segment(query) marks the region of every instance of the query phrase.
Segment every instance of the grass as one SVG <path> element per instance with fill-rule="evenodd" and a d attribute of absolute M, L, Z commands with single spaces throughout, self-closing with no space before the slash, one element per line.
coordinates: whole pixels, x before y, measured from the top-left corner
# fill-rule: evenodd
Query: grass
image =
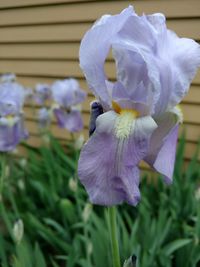
<path fill-rule="evenodd" d="M 77 160 L 79 152 L 74 149 L 72 142 L 63 147 L 55 138 L 51 137 L 49 146 L 43 146 L 37 149 L 24 145 L 28 154 L 28 159 L 14 159 L 12 155 L 7 158 L 10 172 L 4 183 L 0 206 L 0 259 L 2 267 L 95 267 L 112 267 L 109 240 L 107 211 L 102 207 L 89 205 L 87 196 L 84 189 L 77 180 Z M 137 267 L 196 267 L 200 266 L 200 200 L 197 193 L 200 182 L 200 172 L 197 151 L 188 166 L 184 169 L 183 158 L 185 141 L 183 137 L 178 148 L 174 176 L 174 182 L 170 187 L 164 184 L 161 177 L 157 177 L 156 183 L 149 183 L 149 177 L 144 176 L 141 183 L 142 200 L 138 206 L 134 208 L 125 204 L 118 207 L 118 220 L 121 258 L 123 262 L 132 255 L 137 256 Z M 13 226 L 18 219 L 22 219 L 24 226 L 24 233 L 21 242 L 16 243 L 13 233 Z"/>

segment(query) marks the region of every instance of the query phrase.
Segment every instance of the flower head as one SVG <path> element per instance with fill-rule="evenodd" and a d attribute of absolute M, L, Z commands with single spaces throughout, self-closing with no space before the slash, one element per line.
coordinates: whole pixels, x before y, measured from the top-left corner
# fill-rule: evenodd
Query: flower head
<path fill-rule="evenodd" d="M 23 237 L 24 233 L 24 225 L 22 220 L 20 219 L 19 219 L 14 223 L 13 230 L 13 236 L 16 243 L 19 244 L 21 241 Z"/>
<path fill-rule="evenodd" d="M 26 93 L 23 87 L 17 83 L 13 82 L 7 82 L 0 84 L 0 151 L 8 151 L 13 150 L 20 141 L 27 137 L 27 132 L 24 127 L 23 112 L 22 108 L 24 103 Z"/>
<path fill-rule="evenodd" d="M 116 16 L 106 15 L 96 22 L 90 30 L 85 34 L 80 47 L 80 65 L 84 73 L 89 86 L 101 105 L 104 113 L 99 116 L 99 108 L 92 106 L 91 123 L 93 134 L 83 148 L 79 162 L 79 177 L 89 194 L 91 201 L 96 204 L 109 205 L 119 204 L 124 201 L 136 206 L 140 196 L 138 187 L 139 183 L 139 173 L 138 164 L 143 159 L 164 176 L 167 183 L 172 181 L 178 129 L 178 125 L 181 119 L 181 112 L 176 106 L 186 94 L 197 69 L 200 65 L 200 46 L 191 39 L 180 38 L 166 27 L 165 18 L 163 14 L 144 15 L 138 16 L 131 5 Z M 116 65 L 116 82 L 110 82 L 107 78 L 104 68 L 105 59 L 111 49 Z"/>
<path fill-rule="evenodd" d="M 82 130 L 83 126 L 83 123 L 80 111 L 80 106 L 78 105 L 84 101 L 86 97 L 86 93 L 81 89 L 78 83 L 75 79 L 66 79 L 61 81 L 57 81 L 53 84 L 51 88 L 52 92 L 52 97 L 55 103 L 53 107 L 54 113 L 57 119 L 58 123 L 58 124 L 61 128 L 65 128 L 72 132 L 76 132 Z"/>
<path fill-rule="evenodd" d="M 37 84 L 35 88 L 35 99 L 36 103 L 41 105 L 44 104 L 45 101 L 50 99 L 51 97 L 51 89 L 50 85 L 46 84 Z"/>

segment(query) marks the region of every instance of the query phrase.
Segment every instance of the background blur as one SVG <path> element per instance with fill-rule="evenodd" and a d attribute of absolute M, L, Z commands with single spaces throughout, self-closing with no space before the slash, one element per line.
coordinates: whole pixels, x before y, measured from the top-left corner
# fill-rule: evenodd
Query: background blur
<path fill-rule="evenodd" d="M 119 12 L 130 4 L 134 5 L 137 14 L 148 13 L 162 12 L 166 15 L 168 27 L 176 32 L 179 36 L 188 37 L 200 42 L 200 0 L 156 0 L 116 1 L 52 0 L 0 0 L 0 73 L 13 72 L 17 75 L 19 82 L 28 87 L 32 87 L 37 83 L 51 83 L 56 79 L 68 77 L 74 77 L 78 79 L 82 88 L 88 91 L 87 86 L 82 73 L 79 67 L 78 57 L 80 40 L 86 31 L 97 18 L 106 13 L 114 14 Z M 184 115 L 184 124 L 181 128 L 186 128 L 186 138 L 187 140 L 185 156 L 186 162 L 194 153 L 200 133 L 200 71 L 194 80 L 189 93 L 181 105 Z M 27 142 L 39 146 L 41 141 L 37 133 L 37 122 L 30 107 L 26 106 L 26 116 L 28 120 L 27 124 L 31 134 L 31 138 Z M 83 106 L 83 113 L 85 126 L 84 134 L 87 138 L 87 131 L 89 116 L 89 102 L 94 98 L 90 94 Z M 115 68 L 112 58 L 108 58 L 105 68 L 110 79 L 115 79 Z M 69 137 L 67 131 L 58 128 L 54 123 L 51 130 L 56 136 L 63 140 Z"/>

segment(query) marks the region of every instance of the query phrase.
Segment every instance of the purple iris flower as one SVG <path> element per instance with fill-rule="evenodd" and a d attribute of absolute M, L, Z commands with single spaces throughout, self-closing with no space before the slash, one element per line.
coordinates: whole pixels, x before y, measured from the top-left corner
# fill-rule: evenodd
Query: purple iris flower
<path fill-rule="evenodd" d="M 50 85 L 46 84 L 37 84 L 35 88 L 35 102 L 40 105 L 43 105 L 45 101 L 50 99 L 51 97 L 51 89 Z"/>
<path fill-rule="evenodd" d="M 65 128 L 71 132 L 76 132 L 82 130 L 83 126 L 83 123 L 80 111 L 80 106 L 78 105 L 84 101 L 86 97 L 86 93 L 80 88 L 79 84 L 76 80 L 71 78 L 72 79 L 67 79 L 60 81 L 56 81 L 52 86 L 52 97 L 55 103 L 53 108 L 59 127 L 64 128 Z"/>
<path fill-rule="evenodd" d="M 27 131 L 24 127 L 23 111 L 22 110 L 25 98 L 26 93 L 24 88 L 20 85 L 14 82 L 5 82 L 0 85 L 0 152 L 4 152 L 13 150 L 18 144 L 22 140 L 28 137 Z"/>
<path fill-rule="evenodd" d="M 94 132 L 82 149 L 79 161 L 78 171 L 80 179 L 88 193 L 92 203 L 109 206 L 126 202 L 132 205 L 136 205 L 140 199 L 139 184 L 139 170 L 138 165 L 141 160 L 145 160 L 152 167 L 164 176 L 166 182 L 170 184 L 172 180 L 178 131 L 178 126 L 182 119 L 181 109 L 176 106 L 186 94 L 200 64 L 200 47 L 194 40 L 179 37 L 173 32 L 166 28 L 165 18 L 163 14 L 144 15 L 139 16 L 134 12 L 133 7 L 130 6 L 115 16 L 106 15 L 96 22 L 90 30 L 85 34 L 80 47 L 80 64 L 90 88 L 98 100 L 97 104 L 92 104 L 92 116 L 97 117 L 93 111 L 97 112 L 98 106 L 101 105 L 104 113 L 97 118 L 94 127 L 94 121 L 91 126 Z M 116 65 L 116 82 L 108 81 L 104 68 L 105 59 L 111 49 Z M 103 113 L 99 109 L 99 114 Z"/>

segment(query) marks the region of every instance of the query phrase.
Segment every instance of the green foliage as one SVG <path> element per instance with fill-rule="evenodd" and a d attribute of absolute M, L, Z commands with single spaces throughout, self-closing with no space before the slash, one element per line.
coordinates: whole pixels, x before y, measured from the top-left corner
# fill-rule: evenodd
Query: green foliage
<path fill-rule="evenodd" d="M 86 192 L 78 182 L 76 174 L 78 153 L 73 147 L 73 143 L 69 143 L 63 146 L 51 136 L 49 146 L 43 146 L 37 149 L 25 145 L 28 152 L 28 160 L 15 159 L 11 157 L 8 161 L 10 165 L 10 175 L 5 179 L 0 205 L 0 261 L 2 267 L 93 267 L 112 266 L 107 221 L 107 209 L 96 206 L 91 210 L 86 206 L 88 202 Z M 123 204 L 118 209 L 118 218 L 120 249 L 122 263 L 132 255 L 137 257 L 137 267 L 172 267 L 176 266 L 187 267 L 200 266 L 200 201 L 195 196 L 200 184 L 200 171 L 198 159 L 198 149 L 188 166 L 184 168 L 183 158 L 185 142 L 182 137 L 177 153 L 177 158 L 174 175 L 174 183 L 170 186 L 166 186 L 163 182 L 161 177 L 149 179 L 148 175 L 142 179 L 141 186 L 142 199 L 139 205 L 135 208 Z M 20 218 L 24 224 L 24 235 L 19 245 L 15 243 L 12 230 L 15 222 Z M 69 185 L 72 180 L 75 186 Z"/>

